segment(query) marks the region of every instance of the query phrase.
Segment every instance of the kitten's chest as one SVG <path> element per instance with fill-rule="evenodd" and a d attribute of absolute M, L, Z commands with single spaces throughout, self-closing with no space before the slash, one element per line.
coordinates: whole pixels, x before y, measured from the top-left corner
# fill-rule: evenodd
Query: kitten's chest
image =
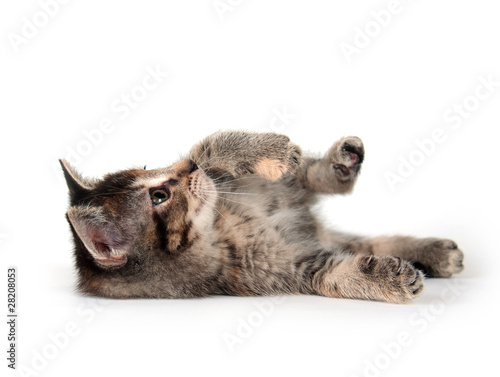
<path fill-rule="evenodd" d="M 217 211 L 216 229 L 219 240 L 234 245 L 237 249 L 256 250 L 268 250 L 272 248 L 282 248 L 293 238 L 292 234 L 301 233 L 301 225 L 307 216 L 305 208 L 291 204 L 287 194 L 286 188 L 278 183 L 271 183 L 258 178 L 249 178 L 238 181 L 238 186 L 234 185 L 220 189 Z"/>
<path fill-rule="evenodd" d="M 236 232 L 248 233 L 252 230 L 256 230 L 275 222 L 280 214 L 283 216 L 291 216 L 286 214 L 289 204 L 286 197 L 278 184 L 273 184 L 257 177 L 252 177 L 237 181 L 237 184 L 233 183 L 222 186 L 219 190 L 217 210 L 219 211 L 219 216 L 223 221 L 218 222 L 222 229 L 228 227 Z"/>

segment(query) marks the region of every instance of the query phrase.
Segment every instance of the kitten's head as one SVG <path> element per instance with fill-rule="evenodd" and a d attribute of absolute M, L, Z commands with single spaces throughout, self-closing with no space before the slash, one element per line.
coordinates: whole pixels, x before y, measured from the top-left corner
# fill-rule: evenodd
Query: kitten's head
<path fill-rule="evenodd" d="M 195 239 L 212 227 L 215 202 L 215 187 L 212 180 L 190 160 L 183 160 L 167 168 L 154 170 L 133 169 L 106 175 L 100 180 L 83 178 L 67 161 L 61 159 L 61 163 L 70 194 L 70 205 L 67 215 L 73 234 L 75 243 L 76 263 L 81 279 L 88 273 L 103 271 L 113 274 L 129 275 L 138 263 L 142 263 L 156 253 L 171 254 L 180 253 L 191 245 Z"/>

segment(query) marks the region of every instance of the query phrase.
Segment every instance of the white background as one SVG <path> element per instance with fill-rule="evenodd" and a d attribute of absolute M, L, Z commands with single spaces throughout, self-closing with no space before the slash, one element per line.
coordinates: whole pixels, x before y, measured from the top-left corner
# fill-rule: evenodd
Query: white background
<path fill-rule="evenodd" d="M 1 2 L 0 21 L 3 37 L 0 49 L 1 198 L 0 203 L 1 281 L 5 282 L 7 265 L 18 267 L 18 362 L 32 371 L 20 375 L 65 376 L 109 375 L 220 376 L 320 375 L 325 376 L 465 376 L 487 374 L 496 369 L 498 329 L 498 155 L 500 87 L 493 88 L 487 99 L 472 100 L 481 78 L 500 82 L 500 8 L 496 1 L 401 1 L 397 12 L 377 31 L 372 11 L 388 9 L 388 1 L 221 1 L 228 9 L 220 16 L 211 1 L 114 1 L 69 1 L 45 17 L 38 1 Z M 156 167 L 170 164 L 199 139 L 218 129 L 280 130 L 309 151 L 322 154 L 338 137 L 353 134 L 364 138 L 367 156 L 361 177 L 352 196 L 325 199 L 319 211 L 330 225 L 361 234 L 397 233 L 453 238 L 466 253 L 465 271 L 452 279 L 427 280 L 424 295 L 407 305 L 310 297 L 287 297 L 281 300 L 223 297 L 195 300 L 149 300 L 117 301 L 85 298 L 76 293 L 69 230 L 64 218 L 68 193 L 54 162 L 77 148 L 86 152 L 76 166 L 87 175 L 98 176 L 108 171 L 140 165 Z M 127 115 L 112 110 L 113 103 L 137 88 L 148 74 L 147 67 L 170 73 Z M 408 159 L 413 152 L 420 165 L 392 190 L 384 177 L 388 171 L 397 174 L 401 158 Z M 440 127 L 447 141 L 436 145 L 430 154 L 419 161 L 416 142 L 430 137 Z M 353 45 L 357 33 L 369 26 L 373 37 L 348 60 L 340 47 L 343 42 Z M 442 115 L 465 100 L 473 108 L 454 130 Z M 109 117 L 114 128 L 91 146 L 84 135 Z M 1 325 L 2 376 L 6 369 L 7 325 Z M 284 122 L 276 118 L 277 111 L 295 115 Z M 23 37 L 23 27 L 28 36 L 16 49 L 13 39 Z M 227 342 L 229 335 L 242 340 L 231 348 Z M 34 20 L 41 26 L 34 31 L 25 24 Z M 393 343 L 405 335 L 409 339 L 400 347 Z"/>

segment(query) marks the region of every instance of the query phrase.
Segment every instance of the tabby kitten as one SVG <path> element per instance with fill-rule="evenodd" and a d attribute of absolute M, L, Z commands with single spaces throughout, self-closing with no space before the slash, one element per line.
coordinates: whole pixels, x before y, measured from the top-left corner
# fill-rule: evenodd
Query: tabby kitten
<path fill-rule="evenodd" d="M 310 210 L 320 194 L 345 194 L 351 191 L 359 173 L 364 157 L 364 146 L 358 137 L 345 137 L 334 143 L 324 158 L 303 157 L 300 148 L 283 135 L 271 133 L 255 133 L 231 131 L 215 133 L 194 146 L 186 157 L 168 168 L 152 170 L 132 169 L 106 175 L 100 180 L 83 178 L 66 161 L 60 160 L 71 196 L 67 217 L 74 237 L 76 266 L 79 277 L 78 287 L 85 294 L 115 298 L 184 298 L 223 294 L 243 296 L 297 294 L 314 294 L 332 297 L 377 300 L 403 304 L 422 293 L 424 276 L 447 277 L 462 270 L 463 254 L 452 240 L 433 238 L 420 239 L 403 236 L 368 238 L 331 231 L 319 223 Z"/>

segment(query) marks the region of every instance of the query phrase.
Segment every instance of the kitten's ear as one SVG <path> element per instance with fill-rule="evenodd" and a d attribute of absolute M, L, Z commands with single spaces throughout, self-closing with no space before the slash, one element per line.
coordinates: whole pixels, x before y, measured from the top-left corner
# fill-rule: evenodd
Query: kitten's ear
<path fill-rule="evenodd" d="M 92 181 L 81 176 L 65 159 L 58 160 L 61 165 L 68 188 L 72 199 L 79 197 L 88 193 L 93 187 L 93 183 Z"/>
<path fill-rule="evenodd" d="M 69 209 L 67 213 L 68 219 L 77 235 L 96 262 L 102 267 L 123 267 L 127 262 L 127 250 L 128 243 L 126 238 L 114 224 L 106 219 L 101 208 L 83 207 L 76 206 Z"/>

